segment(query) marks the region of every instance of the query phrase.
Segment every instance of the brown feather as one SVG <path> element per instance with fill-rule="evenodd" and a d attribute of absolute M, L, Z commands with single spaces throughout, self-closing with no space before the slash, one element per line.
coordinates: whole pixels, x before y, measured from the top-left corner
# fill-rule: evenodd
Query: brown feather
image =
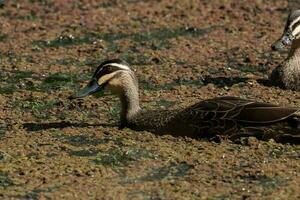
<path fill-rule="evenodd" d="M 286 108 L 266 103 L 260 103 L 235 97 L 219 97 L 217 98 L 211 99 L 199 102 L 185 109 L 180 110 L 148 111 L 141 111 L 133 118 L 128 121 L 128 127 L 137 130 L 145 130 L 158 133 L 168 133 L 176 135 L 198 137 L 209 137 L 217 135 L 215 134 L 224 135 L 232 135 L 238 132 L 241 127 L 246 126 L 257 126 L 268 125 L 279 122 L 282 122 L 291 117 L 300 109 L 296 108 Z"/>
<path fill-rule="evenodd" d="M 133 71 L 119 60 L 110 60 L 101 64 L 96 71 L 92 79 L 102 88 L 107 89 L 118 95 L 121 101 L 122 107 L 120 116 L 121 120 L 121 128 L 128 127 L 135 130 L 148 131 L 160 134 L 168 134 L 195 137 L 213 137 L 217 135 L 228 137 L 235 136 L 239 133 L 240 129 L 248 126 L 253 127 L 273 124 L 273 123 L 289 121 L 292 126 L 298 125 L 294 118 L 299 110 L 298 108 L 286 108 L 267 103 L 261 103 L 236 97 L 219 97 L 202 101 L 184 109 L 172 110 L 141 110 L 139 104 L 139 100 L 138 83 Z"/>

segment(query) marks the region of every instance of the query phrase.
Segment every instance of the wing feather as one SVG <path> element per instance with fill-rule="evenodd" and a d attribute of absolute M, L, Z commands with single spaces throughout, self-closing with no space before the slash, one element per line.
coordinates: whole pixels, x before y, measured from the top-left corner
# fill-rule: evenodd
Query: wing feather
<path fill-rule="evenodd" d="M 249 100 L 242 99 L 237 97 L 218 97 L 216 98 L 207 100 L 197 103 L 190 107 L 184 110 L 180 114 L 182 118 L 187 118 L 197 120 L 200 122 L 206 121 L 217 120 L 234 120 L 239 123 L 245 123 L 254 125 L 258 125 L 269 124 L 279 122 L 284 120 L 296 114 L 300 109 L 298 108 L 292 108 L 282 107 L 275 105 L 267 103 L 262 103 Z"/>

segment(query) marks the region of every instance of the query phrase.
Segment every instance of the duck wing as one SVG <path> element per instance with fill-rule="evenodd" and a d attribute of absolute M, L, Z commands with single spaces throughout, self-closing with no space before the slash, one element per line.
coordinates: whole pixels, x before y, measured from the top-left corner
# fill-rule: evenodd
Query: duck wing
<path fill-rule="evenodd" d="M 265 103 L 261 103 L 236 97 L 219 97 L 211 99 L 205 100 L 195 104 L 185 109 L 176 116 L 174 120 L 174 127 L 177 124 L 185 124 L 186 129 L 191 131 L 193 127 L 193 132 L 208 135 L 212 134 L 212 133 L 225 135 L 237 132 L 241 126 L 258 126 L 267 125 L 283 121 L 293 116 L 297 112 L 299 111 L 299 108 L 287 108 Z"/>
<path fill-rule="evenodd" d="M 220 108 L 216 110 L 227 110 L 225 117 L 228 118 L 233 119 L 240 123 L 256 125 L 266 125 L 275 123 L 283 121 L 291 117 L 296 115 L 296 114 L 300 109 L 291 107 L 283 107 L 268 103 L 262 103 L 249 100 L 242 99 L 235 97 L 218 97 L 220 98 L 215 98 L 207 101 L 217 104 Z M 230 107 L 231 104 L 231 109 Z"/>

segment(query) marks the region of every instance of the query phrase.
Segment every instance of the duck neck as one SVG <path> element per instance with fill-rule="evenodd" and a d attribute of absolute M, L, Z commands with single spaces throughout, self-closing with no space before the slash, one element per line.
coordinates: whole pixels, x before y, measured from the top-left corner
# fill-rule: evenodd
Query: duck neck
<path fill-rule="evenodd" d="M 300 40 L 295 40 L 292 44 L 291 49 L 288 56 L 288 59 L 293 59 L 297 58 L 300 59 Z"/>
<path fill-rule="evenodd" d="M 294 41 L 290 50 L 289 54 L 285 63 L 284 73 L 286 74 L 290 74 L 288 76 L 294 77 L 296 76 L 298 77 L 299 72 L 300 74 L 300 40 L 295 40 L 297 41 Z"/>
<path fill-rule="evenodd" d="M 120 116 L 121 123 L 121 127 L 125 127 L 130 120 L 137 115 L 137 114 L 140 110 L 139 99 L 138 88 L 136 87 L 124 87 L 124 91 L 119 97 L 121 101 L 121 107 L 122 105 Z"/>

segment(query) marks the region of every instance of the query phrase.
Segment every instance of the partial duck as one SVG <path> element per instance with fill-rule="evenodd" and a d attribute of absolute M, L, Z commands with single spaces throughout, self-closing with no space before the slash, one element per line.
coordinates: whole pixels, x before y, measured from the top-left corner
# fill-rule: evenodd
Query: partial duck
<path fill-rule="evenodd" d="M 279 39 L 272 45 L 272 49 L 277 51 L 281 51 L 287 47 L 291 47 L 290 48 L 288 56 L 284 62 L 279 66 L 273 70 L 270 79 L 273 84 L 279 86 L 283 88 L 295 90 L 300 92 L 300 10 L 292 11 L 288 17 L 284 31 L 280 39 Z"/>
<path fill-rule="evenodd" d="M 284 122 L 293 119 L 299 110 L 298 108 L 287 108 L 265 103 L 261 103 L 235 97 L 221 97 L 205 100 L 183 109 L 173 110 L 145 110 L 141 109 L 139 100 L 138 81 L 134 73 L 126 63 L 120 60 L 109 60 L 100 64 L 87 86 L 77 93 L 70 97 L 70 99 L 81 98 L 92 94 L 102 90 L 108 90 L 119 97 L 122 106 L 120 116 L 120 128 L 128 127 L 134 130 L 142 131 L 144 130 L 160 134 L 169 134 L 178 136 L 201 137 L 213 137 L 217 135 L 221 136 L 223 135 L 227 137 L 239 132 L 239 129 L 245 126 L 249 126 L 253 127 L 273 124 L 279 122 Z"/>

